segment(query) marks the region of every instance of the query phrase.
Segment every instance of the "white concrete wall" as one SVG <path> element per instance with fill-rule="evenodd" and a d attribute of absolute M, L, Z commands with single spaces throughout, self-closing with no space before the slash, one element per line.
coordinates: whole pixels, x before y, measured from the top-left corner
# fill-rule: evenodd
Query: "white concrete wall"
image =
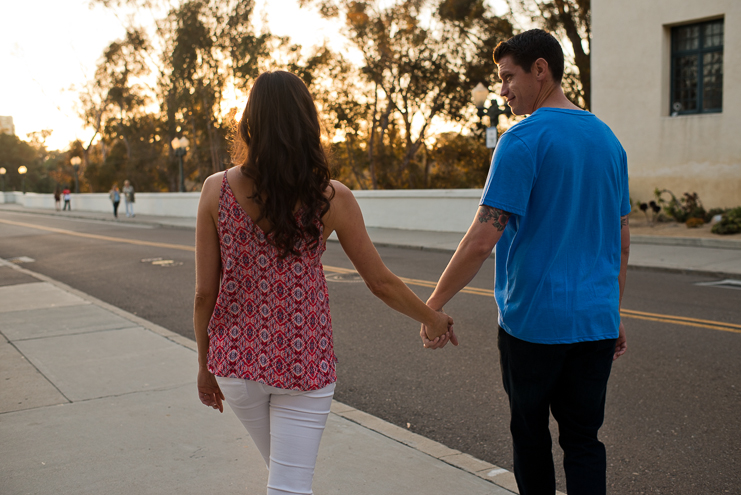
<path fill-rule="evenodd" d="M 738 142 L 741 129 L 741 42 L 741 0 L 622 0 L 593 0 L 592 5 L 592 111 L 610 126 L 622 143 L 628 153 L 631 197 L 643 201 L 653 199 L 653 188 L 670 189 L 678 196 L 686 192 L 697 192 L 706 207 L 733 207 L 741 205 L 741 147 Z M 724 18 L 723 107 L 721 113 L 676 116 L 670 117 L 671 28 L 677 25 L 719 18 Z"/>
<path fill-rule="evenodd" d="M 195 218 L 197 210 L 200 193 L 136 193 L 135 213 L 147 215 Z M 72 194 L 71 203 L 72 210 L 96 212 L 112 212 L 112 204 L 107 193 L 87 193 L 83 194 Z M 6 203 L 17 203 L 29 208 L 55 209 L 53 194 L 46 194 L 11 192 L 4 195 L 0 195 Z M 118 212 L 124 212 L 123 197 Z"/>
<path fill-rule="evenodd" d="M 433 231 L 465 232 L 471 224 L 477 210 L 482 189 L 457 189 L 453 190 L 399 190 L 377 191 L 353 191 L 363 212 L 366 227 L 376 227 Z M 197 207 L 200 193 L 136 193 L 135 214 L 194 218 L 197 213 Z M 107 193 L 86 194 L 72 195 L 71 206 L 73 211 L 112 212 L 112 207 Z M 21 204 L 28 208 L 53 210 L 55 206 L 52 194 L 23 193 L 5 193 L 4 202 Z M 121 203 L 119 213 L 123 213 L 125 207 Z"/>
<path fill-rule="evenodd" d="M 476 213 L 483 189 L 453 189 L 451 190 L 396 190 L 374 191 L 353 191 L 362 211 L 367 226 L 390 228 L 433 231 L 466 232 Z"/>

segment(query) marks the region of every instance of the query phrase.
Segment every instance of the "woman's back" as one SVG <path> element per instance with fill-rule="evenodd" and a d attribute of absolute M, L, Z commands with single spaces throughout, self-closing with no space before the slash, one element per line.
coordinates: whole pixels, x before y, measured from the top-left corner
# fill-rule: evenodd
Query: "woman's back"
<path fill-rule="evenodd" d="M 249 197 L 249 181 L 235 168 L 223 173 L 219 195 L 218 224 L 222 277 L 218 298 L 208 329 L 211 342 L 208 361 L 210 371 L 218 376 L 244 378 L 284 389 L 307 390 L 319 389 L 336 380 L 328 291 L 320 259 L 325 247 L 324 243 L 304 238 L 294 245 L 297 254 L 290 253 L 284 257 L 272 242 L 272 234 L 266 222 L 254 222 L 259 216 L 259 208 Z M 318 217 L 313 220 L 321 235 L 323 225 Z M 301 225 L 302 210 L 295 211 L 297 223 Z"/>

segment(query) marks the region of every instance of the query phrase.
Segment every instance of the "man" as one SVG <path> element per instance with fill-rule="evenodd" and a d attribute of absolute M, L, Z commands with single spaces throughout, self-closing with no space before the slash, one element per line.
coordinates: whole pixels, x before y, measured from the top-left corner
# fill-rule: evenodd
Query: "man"
<path fill-rule="evenodd" d="M 508 130 L 498 142 L 477 215 L 427 302 L 437 311 L 471 281 L 496 244 L 495 296 L 498 308 L 500 362 L 504 386 L 510 400 L 515 475 L 521 495 L 555 494 L 555 477 L 549 428 L 549 408 L 559 425 L 559 442 L 565 452 L 564 467 L 569 495 L 606 493 L 606 454 L 597 434 L 603 422 L 606 386 L 612 362 L 626 351 L 626 337 L 618 312 L 625 282 L 630 240 L 627 215 L 630 211 L 626 153 L 609 128 L 592 114 L 579 109 L 565 97 L 560 85 L 563 72 L 563 51 L 555 38 L 542 30 L 529 30 L 497 45 L 494 55 L 502 82 L 501 92 L 515 115 L 531 115 Z M 429 341 L 423 327 L 421 333 L 425 347 L 438 348 L 448 343 L 445 336 Z M 454 332 L 449 341 L 458 344 Z"/>

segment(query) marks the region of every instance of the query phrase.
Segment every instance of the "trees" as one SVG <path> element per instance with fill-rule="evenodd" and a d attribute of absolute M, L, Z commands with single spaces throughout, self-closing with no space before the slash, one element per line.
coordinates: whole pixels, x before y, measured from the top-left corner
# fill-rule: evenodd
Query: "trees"
<path fill-rule="evenodd" d="M 305 0 L 304 4 L 315 3 L 326 16 L 335 17 L 343 15 L 346 21 L 345 35 L 362 55 L 364 65 L 345 78 L 363 82 L 351 94 L 330 84 L 333 101 L 327 107 L 334 115 L 342 133 L 352 141 L 363 139 L 362 147 L 367 155 L 368 174 L 372 188 L 424 187 L 428 186 L 429 170 L 425 150 L 431 127 L 438 122 L 459 123 L 471 118 L 468 108 L 471 90 L 479 81 L 489 85 L 495 68 L 491 55 L 497 42 L 512 36 L 512 28 L 509 22 L 490 14 L 482 0 L 443 0 L 437 3 L 421 0 L 400 0 L 391 4 L 379 1 L 360 2 L 345 0 L 324 0 L 316 2 Z M 324 55 L 314 70 L 326 69 L 338 55 Z M 315 73 L 311 82 L 319 80 Z"/>
<path fill-rule="evenodd" d="M 479 156 L 486 165 L 486 151 L 472 139 L 434 138 L 453 129 L 469 128 L 476 120 L 469 93 L 480 81 L 491 87 L 495 67 L 491 56 L 496 43 L 513 35 L 510 22 L 493 15 L 483 0 L 374 0 L 359 2 L 347 0 L 304 0 L 300 3 L 319 6 L 324 15 L 343 20 L 342 33 L 363 58 L 359 65 L 323 45 L 306 54 L 287 40 L 264 32 L 257 34 L 252 24 L 256 0 L 187 0 L 174 6 L 163 0 L 94 0 L 107 6 L 145 12 L 156 21 L 153 29 L 130 26 L 124 38 L 111 43 L 102 56 L 96 76 L 81 93 L 81 113 L 95 135 L 87 144 L 76 144 L 84 158 L 84 178 L 90 190 L 108 190 L 113 181 L 133 180 L 138 190 L 177 190 L 177 163 L 168 143 L 175 137 L 186 135 L 191 143 L 184 165 L 186 179 L 193 187 L 229 164 L 228 144 L 238 103 L 232 98 L 247 95 L 245 89 L 263 69 L 287 68 L 302 76 L 314 95 L 332 142 L 334 175 L 357 188 L 419 188 L 443 185 L 443 175 L 462 184 L 482 174 L 457 173 L 453 168 L 478 169 L 480 165 L 464 167 L 463 156 Z"/>
<path fill-rule="evenodd" d="M 566 68 L 564 76 L 564 84 L 567 96 L 573 101 L 588 110 L 591 106 L 591 71 L 590 67 L 591 19 L 591 0 L 507 0 L 512 16 L 520 16 L 532 23 L 568 40 L 573 56 L 570 61 L 573 65 Z"/>
<path fill-rule="evenodd" d="M 62 161 L 64 154 L 54 151 L 48 152 L 43 141 L 52 133 L 48 129 L 28 134 L 29 140 L 25 141 L 14 135 L 0 133 L 0 167 L 5 168 L 4 184 L 5 190 L 21 190 L 23 178 L 17 171 L 20 166 L 26 166 L 25 183 L 26 191 L 33 192 L 48 193 L 53 192 L 58 183 L 69 184 L 58 179 L 65 179 L 59 173 L 63 168 Z"/>
<path fill-rule="evenodd" d="M 229 163 L 227 143 L 236 110 L 225 109 L 225 92 L 230 88 L 243 87 L 259 73 L 261 65 L 278 43 L 285 42 L 265 33 L 256 35 L 251 21 L 255 0 L 188 0 L 175 6 L 163 0 L 93 0 L 107 7 L 147 13 L 156 23 L 148 35 L 141 26 L 130 26 L 125 39 L 112 43 L 104 53 L 95 82 L 81 97 L 88 127 L 103 134 L 97 154 L 103 161 L 93 166 L 88 174 L 94 182 L 109 181 L 115 176 L 125 175 L 133 181 L 137 175 L 151 185 L 136 184 L 141 191 L 150 187 L 177 190 L 177 165 L 168 143 L 175 137 L 187 134 L 191 144 L 185 163 L 186 183 L 199 184 L 211 173 L 221 170 Z M 111 174 L 106 167 L 112 167 L 118 172 Z M 152 102 L 159 104 L 153 109 Z"/>

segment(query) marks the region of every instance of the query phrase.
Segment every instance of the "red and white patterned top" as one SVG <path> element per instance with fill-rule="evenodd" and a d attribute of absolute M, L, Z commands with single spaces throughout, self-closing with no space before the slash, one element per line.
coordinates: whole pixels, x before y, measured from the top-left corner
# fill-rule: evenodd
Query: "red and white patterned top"
<path fill-rule="evenodd" d="M 290 254 L 284 259 L 279 258 L 277 249 L 267 241 L 272 234 L 265 234 L 244 211 L 237 201 L 224 173 L 220 195 L 218 228 L 222 268 L 221 286 L 215 308 L 208 327 L 209 341 L 208 368 L 215 376 L 243 378 L 279 388 L 306 391 L 320 389 L 336 381 L 336 358 L 334 354 L 328 291 L 320 257 L 327 247 L 321 241 L 311 249 L 308 241 L 302 240 L 297 246 L 300 256 Z M 321 220 L 316 218 L 317 226 L 323 231 Z"/>

